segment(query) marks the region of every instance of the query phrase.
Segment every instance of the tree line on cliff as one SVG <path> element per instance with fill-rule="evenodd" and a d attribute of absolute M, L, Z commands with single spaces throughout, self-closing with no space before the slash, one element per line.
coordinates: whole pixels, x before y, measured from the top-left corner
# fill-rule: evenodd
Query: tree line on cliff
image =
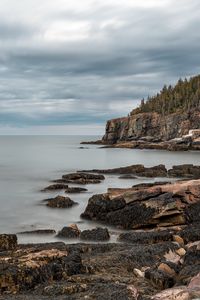
<path fill-rule="evenodd" d="M 159 113 L 163 115 L 167 115 L 173 113 L 178 113 L 187 112 L 191 110 L 191 109 L 200 108 L 200 75 L 187 79 L 183 79 L 185 80 L 180 79 L 175 86 L 170 85 L 168 86 L 164 85 L 163 89 L 156 95 L 152 97 L 148 97 L 146 101 L 142 98 L 140 106 L 132 111 L 131 115 L 148 112 L 155 112 Z"/>

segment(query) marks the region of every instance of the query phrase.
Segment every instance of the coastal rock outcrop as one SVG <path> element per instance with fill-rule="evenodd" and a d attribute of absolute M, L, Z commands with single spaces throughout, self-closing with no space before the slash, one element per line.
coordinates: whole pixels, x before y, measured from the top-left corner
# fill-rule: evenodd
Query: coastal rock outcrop
<path fill-rule="evenodd" d="M 155 227 L 165 227 L 177 225 L 183 225 L 189 223 L 193 223 L 197 221 L 200 215 L 200 180 L 193 180 L 189 181 L 181 181 L 171 184 L 152 186 L 154 187 L 142 188 L 116 189 L 109 189 L 107 194 L 97 195 L 90 198 L 84 213 L 80 216 L 87 219 L 103 221 L 105 223 L 128 229 Z"/>

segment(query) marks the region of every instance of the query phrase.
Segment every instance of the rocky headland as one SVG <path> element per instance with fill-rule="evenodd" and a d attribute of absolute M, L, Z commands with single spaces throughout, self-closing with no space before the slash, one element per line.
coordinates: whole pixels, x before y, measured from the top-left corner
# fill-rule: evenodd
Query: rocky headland
<path fill-rule="evenodd" d="M 102 139 L 95 142 L 88 142 L 91 143 L 103 145 L 107 147 L 126 148 L 149 149 L 154 149 L 175 151 L 200 150 L 200 100 L 199 96 L 200 90 L 199 86 L 200 80 L 200 75 L 184 81 L 180 80 L 175 86 L 164 87 L 161 92 L 154 96 L 147 99 L 146 101 L 142 100 L 140 106 L 130 112 L 128 116 L 109 120 L 106 125 L 105 133 Z"/>

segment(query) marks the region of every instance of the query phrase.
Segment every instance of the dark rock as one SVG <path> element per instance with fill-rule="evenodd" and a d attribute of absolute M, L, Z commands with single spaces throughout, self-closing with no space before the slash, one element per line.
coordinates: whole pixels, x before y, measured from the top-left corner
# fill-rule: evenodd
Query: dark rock
<path fill-rule="evenodd" d="M 42 190 L 43 191 L 54 191 L 58 190 L 67 189 L 68 187 L 68 185 L 60 183 L 56 183 L 58 184 L 54 184 L 50 185 Z"/>
<path fill-rule="evenodd" d="M 183 239 L 185 243 L 193 242 L 198 241 L 200 241 L 200 223 L 192 225 L 190 225 L 185 228 L 179 232 L 180 235 Z"/>
<path fill-rule="evenodd" d="M 14 234 L 0 234 L 0 251 L 13 250 L 15 250 L 17 247 L 17 236 Z"/>
<path fill-rule="evenodd" d="M 84 213 L 81 214 L 81 217 L 92 220 L 100 220 L 104 221 L 106 220 L 106 216 L 109 212 L 116 211 L 125 207 L 125 203 L 126 204 L 124 200 L 120 198 L 115 198 L 117 199 L 110 200 L 109 196 L 105 194 L 98 194 L 100 195 L 95 195 L 90 198 L 88 202 L 88 204 L 84 212 Z"/>
<path fill-rule="evenodd" d="M 128 174 L 144 177 L 166 177 L 167 175 L 167 171 L 164 165 L 160 165 L 152 167 L 147 168 L 140 164 L 136 165 L 133 165 L 125 167 L 116 168 L 112 169 L 107 169 L 103 170 L 99 169 L 88 170 L 88 171 L 84 170 L 81 172 L 91 172 L 107 174 Z"/>
<path fill-rule="evenodd" d="M 85 230 L 81 232 L 80 237 L 81 240 L 85 240 L 102 241 L 106 241 L 110 239 L 110 236 L 108 230 L 105 228 L 94 228 L 96 229 L 89 230 Z"/>
<path fill-rule="evenodd" d="M 77 226 L 76 224 L 73 224 L 67 227 L 63 227 L 61 231 L 58 232 L 57 237 L 65 238 L 69 239 L 78 238 L 80 235 L 80 231 Z"/>
<path fill-rule="evenodd" d="M 69 187 L 64 191 L 67 193 L 79 193 L 87 191 L 87 189 L 78 187 Z"/>
<path fill-rule="evenodd" d="M 153 231 L 141 232 L 133 231 L 135 232 L 121 233 L 119 236 L 119 240 L 120 242 L 144 244 L 153 244 L 168 241 L 172 241 L 173 239 L 173 231 L 168 230 L 165 230 L 161 231 Z"/>
<path fill-rule="evenodd" d="M 76 204 L 78 204 L 69 198 L 70 197 L 56 196 L 58 197 L 42 200 L 47 203 L 45 204 L 49 207 L 54 208 L 67 208 L 71 207 Z"/>
<path fill-rule="evenodd" d="M 65 250 L 59 250 L 55 248 L 44 249 L 44 247 L 27 246 L 25 249 L 21 248 L 9 258 L 9 263 L 4 262 L 4 258 L 0 256 L 0 293 L 16 293 L 21 291 L 25 291 L 33 289 L 37 286 L 45 283 L 47 284 L 54 280 L 60 280 L 65 279 L 69 276 L 76 274 L 84 273 L 84 269 L 82 264 L 80 254 L 79 256 L 77 252 L 73 253 L 69 253 Z"/>
<path fill-rule="evenodd" d="M 62 178 L 66 183 L 83 184 L 94 184 L 99 183 L 106 178 L 102 175 L 96 174 L 85 173 L 77 172 L 78 173 L 74 173 L 63 175 Z"/>
<path fill-rule="evenodd" d="M 54 234 L 57 232 L 53 229 L 37 229 L 39 230 L 35 230 L 29 231 L 20 232 L 17 234 L 39 234 L 37 235 L 44 234 Z"/>
<path fill-rule="evenodd" d="M 185 164 L 181 165 L 177 165 L 172 167 L 172 169 L 168 170 L 168 176 L 171 177 L 177 177 L 192 178 L 196 179 L 200 178 L 200 166 L 195 166 L 191 164 Z"/>
<path fill-rule="evenodd" d="M 158 288 L 163 289 L 172 288 L 175 283 L 174 278 L 168 274 L 162 271 L 157 269 L 158 268 L 153 268 L 145 271 L 145 278 L 149 280 L 150 280 L 150 282 Z"/>

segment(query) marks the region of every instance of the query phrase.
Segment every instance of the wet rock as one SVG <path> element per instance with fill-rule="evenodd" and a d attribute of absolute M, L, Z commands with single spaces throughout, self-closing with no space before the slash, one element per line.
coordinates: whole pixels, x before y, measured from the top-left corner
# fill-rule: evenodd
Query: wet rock
<path fill-rule="evenodd" d="M 190 178 L 199 179 L 200 177 L 200 166 L 196 166 L 191 164 L 185 164 L 181 165 L 177 165 L 172 167 L 172 169 L 168 170 L 168 176 L 171 177 L 179 177 Z"/>
<path fill-rule="evenodd" d="M 17 236 L 14 234 L 0 234 L 0 251 L 13 250 L 15 250 L 17 247 Z"/>
<path fill-rule="evenodd" d="M 164 165 L 160 165 L 152 167 L 147 168 L 140 164 L 136 165 L 133 165 L 125 167 L 116 168 L 112 169 L 107 169 L 103 170 L 99 169 L 95 169 L 86 171 L 87 170 L 81 171 L 84 172 L 92 172 L 106 174 L 123 174 L 134 175 L 144 177 L 166 177 L 167 175 L 167 171 Z"/>
<path fill-rule="evenodd" d="M 66 183 L 83 184 L 94 184 L 99 183 L 106 178 L 102 175 L 96 174 L 85 173 L 77 172 L 78 173 L 74 173 L 63 175 L 62 178 Z"/>
<path fill-rule="evenodd" d="M 85 240 L 102 241 L 106 241 L 110 239 L 110 236 L 108 231 L 107 228 L 94 228 L 96 229 L 89 230 L 85 230 L 81 232 L 80 237 L 81 240 Z"/>
<path fill-rule="evenodd" d="M 116 211 L 125 207 L 125 202 L 123 199 L 119 198 L 111 200 L 110 199 L 107 194 L 98 194 L 100 195 L 95 195 L 93 196 L 89 199 L 87 207 L 84 213 L 81 214 L 81 217 L 92 220 L 106 220 L 106 217 L 109 212 Z"/>
<path fill-rule="evenodd" d="M 79 193 L 87 191 L 87 189 L 79 187 L 68 187 L 65 191 L 65 193 Z"/>
<path fill-rule="evenodd" d="M 63 183 L 57 183 L 55 184 L 50 185 L 42 190 L 40 190 L 45 192 L 46 191 L 54 191 L 58 190 L 67 189 L 68 187 L 69 186 Z"/>
<path fill-rule="evenodd" d="M 73 224 L 67 227 L 63 227 L 61 231 L 58 232 L 57 237 L 65 238 L 70 239 L 78 238 L 79 237 L 81 232 L 80 231 L 76 224 Z"/>
<path fill-rule="evenodd" d="M 78 204 L 72 200 L 68 197 L 60 196 L 55 196 L 57 197 L 43 200 L 43 202 L 46 202 L 46 205 L 51 208 L 66 208 L 73 207 L 71 206 Z"/>

